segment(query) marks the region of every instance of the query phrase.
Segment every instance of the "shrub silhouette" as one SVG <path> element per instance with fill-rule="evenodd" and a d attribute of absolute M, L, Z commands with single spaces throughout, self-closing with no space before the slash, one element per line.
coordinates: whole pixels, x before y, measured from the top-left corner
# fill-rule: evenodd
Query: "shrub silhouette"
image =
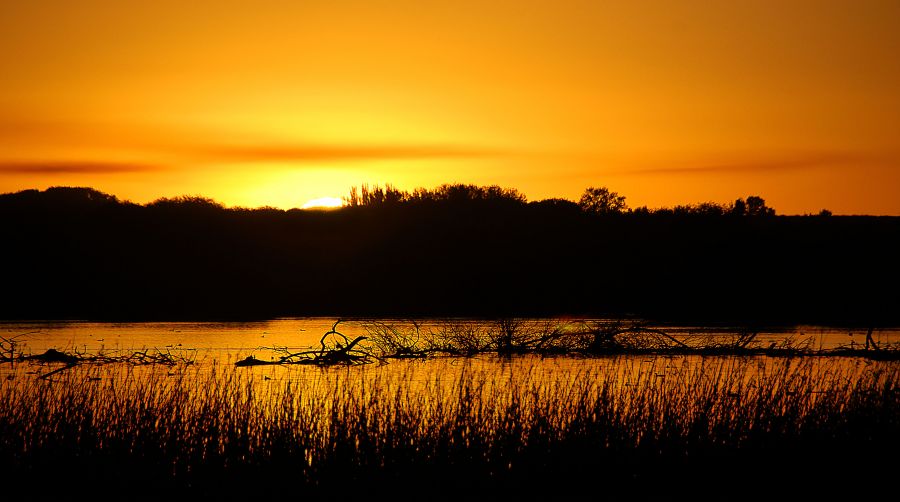
<path fill-rule="evenodd" d="M 605 187 L 589 187 L 585 191 L 579 201 L 579 206 L 586 212 L 606 215 L 622 213 L 628 210 L 628 206 L 625 202 L 625 197 L 611 191 Z"/>

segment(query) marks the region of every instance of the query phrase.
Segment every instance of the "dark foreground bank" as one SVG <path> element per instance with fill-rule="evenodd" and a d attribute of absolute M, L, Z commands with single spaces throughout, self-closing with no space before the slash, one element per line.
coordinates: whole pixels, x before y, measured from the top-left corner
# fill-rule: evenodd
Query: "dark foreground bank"
<path fill-rule="evenodd" d="M 64 188 L 0 195 L 4 300 L 0 305 L 2 319 L 243 319 L 285 316 L 484 316 L 612 315 L 698 322 L 857 324 L 863 326 L 900 325 L 898 300 L 900 217 L 774 216 L 771 212 L 698 205 L 678 210 L 598 212 L 561 199 L 528 203 L 514 193 L 449 187 L 447 196 L 373 201 L 333 211 L 227 209 L 206 199 L 188 198 L 135 205 L 89 189 Z"/>

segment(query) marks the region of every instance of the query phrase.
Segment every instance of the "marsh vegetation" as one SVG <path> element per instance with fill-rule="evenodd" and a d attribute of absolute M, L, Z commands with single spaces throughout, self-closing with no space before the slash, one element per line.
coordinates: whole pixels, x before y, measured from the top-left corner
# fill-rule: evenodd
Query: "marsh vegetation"
<path fill-rule="evenodd" d="M 663 495 L 709 498 L 771 494 L 773 485 L 798 495 L 852 488 L 856 492 L 885 487 L 900 440 L 900 367 L 895 361 L 856 357 L 777 356 L 763 352 L 665 352 L 655 345 L 667 337 L 648 331 L 643 351 L 620 330 L 602 339 L 622 340 L 597 352 L 586 351 L 597 338 L 572 331 L 581 344 L 566 352 L 546 336 L 549 321 L 507 321 L 485 325 L 448 322 L 433 330 L 412 324 L 369 323 L 366 334 L 347 339 L 327 332 L 312 359 L 329 350 L 363 350 L 379 354 L 374 365 L 348 360 L 333 364 L 279 364 L 242 367 L 223 361 L 162 360 L 157 364 L 141 364 L 127 358 L 82 364 L 11 357 L 2 365 L 4 378 L 0 382 L 0 469 L 6 476 L 7 494 L 26 493 L 38 489 L 46 497 L 86 494 L 96 498 L 272 497 L 305 500 L 347 500 L 378 496 L 400 499 L 499 498 L 533 499 L 591 493 L 593 498 Z M 746 348 L 754 345 L 748 335 L 738 339 Z M 439 346 L 441 354 L 419 354 Z M 45 376 L 53 367 L 68 369 Z"/>

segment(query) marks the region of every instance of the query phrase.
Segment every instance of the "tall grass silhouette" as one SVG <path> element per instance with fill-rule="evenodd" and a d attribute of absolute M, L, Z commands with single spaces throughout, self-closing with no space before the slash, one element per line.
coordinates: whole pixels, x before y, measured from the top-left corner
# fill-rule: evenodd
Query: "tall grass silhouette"
<path fill-rule="evenodd" d="M 483 356 L 460 359 L 408 360 L 381 366 L 236 368 L 215 363 L 182 368 L 175 372 L 152 367 L 77 367 L 44 381 L 27 374 L 28 365 L 18 365 L 0 384 L 0 464 L 9 492 L 39 487 L 42 493 L 156 497 L 174 493 L 186 496 L 290 495 L 310 499 L 338 499 L 380 494 L 398 498 L 558 494 L 593 488 L 611 494 L 679 490 L 690 484 L 701 492 L 732 483 L 747 483 L 750 470 L 764 467 L 769 478 L 793 480 L 840 471 L 848 459 L 866 459 L 866 470 L 877 478 L 879 455 L 896 452 L 900 430 L 900 367 L 893 362 L 752 357 L 562 358 L 517 357 L 496 359 Z"/>

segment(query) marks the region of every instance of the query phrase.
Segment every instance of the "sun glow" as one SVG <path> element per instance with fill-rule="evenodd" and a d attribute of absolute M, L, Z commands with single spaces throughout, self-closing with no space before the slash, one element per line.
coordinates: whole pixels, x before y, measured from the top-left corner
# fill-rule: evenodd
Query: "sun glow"
<path fill-rule="evenodd" d="M 343 204 L 343 199 L 336 197 L 322 197 L 318 198 L 312 199 L 302 205 L 301 209 L 334 208 L 341 207 Z"/>
<path fill-rule="evenodd" d="M 709 201 L 725 202 L 757 192 L 782 214 L 816 213 L 824 207 L 839 214 L 900 214 L 900 134 L 900 65 L 891 64 L 900 45 L 900 2 L 882 0 L 794 2 L 557 1 L 469 0 L 421 2 L 398 0 L 307 2 L 183 2 L 175 0 L 134 0 L 128 2 L 45 0 L 41 2 L 3 2 L 0 35 L 0 193 L 54 186 L 89 186 L 137 203 L 186 194 L 202 194 L 229 206 L 291 208 L 324 194 L 340 194 L 353 185 L 390 183 L 406 190 L 449 183 L 493 184 L 519 189 L 531 199 L 579 197 L 588 186 L 607 186 L 628 197 L 629 205 L 658 207 Z"/>

